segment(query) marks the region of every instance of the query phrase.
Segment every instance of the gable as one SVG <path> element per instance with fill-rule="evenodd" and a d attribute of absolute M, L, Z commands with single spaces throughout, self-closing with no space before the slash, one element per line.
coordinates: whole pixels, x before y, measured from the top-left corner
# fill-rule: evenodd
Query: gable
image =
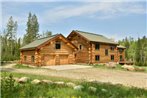
<path fill-rule="evenodd" d="M 75 46 L 70 42 L 61 34 L 57 34 L 49 37 L 39 39 L 32 42 L 26 45 L 19 49 L 23 50 L 27 50 L 32 49 L 40 48 L 45 45 L 49 43 L 49 42 L 58 38 L 64 41 L 65 42 L 71 47 L 76 49 L 78 47 Z"/>
<path fill-rule="evenodd" d="M 42 46 L 41 45 L 40 52 L 42 54 L 53 54 L 53 55 L 57 53 L 58 54 L 71 54 L 74 50 L 75 48 L 70 46 L 68 43 L 63 40 L 59 38 L 57 38 L 55 39 L 50 41 Z M 56 47 L 56 43 L 60 43 L 60 47 L 58 50 Z"/>

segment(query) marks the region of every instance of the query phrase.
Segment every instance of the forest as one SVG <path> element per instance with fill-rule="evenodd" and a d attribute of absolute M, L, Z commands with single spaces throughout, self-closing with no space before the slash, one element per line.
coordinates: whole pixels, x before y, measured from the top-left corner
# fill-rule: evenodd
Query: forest
<path fill-rule="evenodd" d="M 20 56 L 20 52 L 19 48 L 39 38 L 46 37 L 52 35 L 52 32 L 47 30 L 46 32 L 42 32 L 42 34 L 39 34 L 39 25 L 37 17 L 35 14 L 29 13 L 28 18 L 26 25 L 26 33 L 22 36 L 24 37 L 19 37 L 19 38 L 16 36 L 18 32 L 17 31 L 18 26 L 17 21 L 14 20 L 12 16 L 9 18 L 7 24 L 5 28 L 1 33 L 0 35 L 1 47 L 1 61 L 8 61 L 19 60 Z M 127 37 L 122 40 L 119 40 L 118 43 L 125 46 L 126 48 L 125 52 L 126 58 L 126 60 L 131 61 L 133 61 L 135 65 L 142 66 L 147 66 L 147 37 L 145 36 L 142 37 L 137 39 L 135 39 L 131 37 Z"/>

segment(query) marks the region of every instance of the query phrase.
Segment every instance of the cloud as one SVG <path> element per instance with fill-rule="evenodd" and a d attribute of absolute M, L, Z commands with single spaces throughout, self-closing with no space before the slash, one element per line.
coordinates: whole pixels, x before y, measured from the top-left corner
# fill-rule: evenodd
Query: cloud
<path fill-rule="evenodd" d="M 67 5 L 56 7 L 58 8 L 51 9 L 44 12 L 43 16 L 45 16 L 44 20 L 41 21 L 46 22 L 48 22 L 46 21 L 53 23 L 53 22 L 57 22 L 57 21 L 66 19 L 70 18 L 83 16 L 85 17 L 89 17 L 93 18 L 91 17 L 98 19 L 104 19 L 115 18 L 113 17 L 118 16 L 132 14 L 146 14 L 146 9 L 144 5 L 140 3 L 128 2 L 98 2 L 96 3 L 84 3 L 80 5 L 76 6 L 77 5 L 73 6 L 65 6 Z"/>

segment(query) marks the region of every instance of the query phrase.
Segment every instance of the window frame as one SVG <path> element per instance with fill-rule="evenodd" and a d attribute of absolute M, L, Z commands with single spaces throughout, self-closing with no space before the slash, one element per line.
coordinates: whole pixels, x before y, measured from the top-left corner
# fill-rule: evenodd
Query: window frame
<path fill-rule="evenodd" d="M 115 58 L 114 55 L 111 55 L 111 61 L 114 61 Z M 113 58 L 113 59 L 112 60 L 112 58 Z"/>
<path fill-rule="evenodd" d="M 33 54 L 31 57 L 31 62 L 35 62 L 35 56 Z"/>
<path fill-rule="evenodd" d="M 55 44 L 55 49 L 59 50 L 60 48 L 61 50 L 61 41 L 56 41 Z"/>
<path fill-rule="evenodd" d="M 105 56 L 108 56 L 109 54 L 109 50 L 107 49 L 105 49 Z"/>
<path fill-rule="evenodd" d="M 115 46 L 110 46 L 110 50 L 113 51 L 115 50 Z"/>
<path fill-rule="evenodd" d="M 120 55 L 119 58 L 120 61 L 123 61 L 123 55 Z"/>
<path fill-rule="evenodd" d="M 83 49 L 83 45 L 81 43 L 79 46 L 79 50 L 82 50 Z"/>
<path fill-rule="evenodd" d="M 99 50 L 100 48 L 100 44 L 99 43 L 95 43 L 95 50 Z"/>
<path fill-rule="evenodd" d="M 100 55 L 95 55 L 95 61 L 100 61 Z"/>

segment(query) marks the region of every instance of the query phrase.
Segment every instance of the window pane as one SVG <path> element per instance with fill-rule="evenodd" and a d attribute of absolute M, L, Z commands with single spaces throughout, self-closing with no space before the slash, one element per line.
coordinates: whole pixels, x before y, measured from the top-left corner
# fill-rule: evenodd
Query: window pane
<path fill-rule="evenodd" d="M 114 55 L 111 55 L 111 60 L 114 61 Z"/>
<path fill-rule="evenodd" d="M 79 45 L 79 49 L 81 50 L 82 49 L 82 45 Z"/>
<path fill-rule="evenodd" d="M 95 44 L 95 50 L 99 50 L 100 46 L 99 44 Z"/>
<path fill-rule="evenodd" d="M 31 60 L 33 63 L 35 58 L 33 57 L 35 56 L 31 56 Z"/>
<path fill-rule="evenodd" d="M 108 49 L 105 49 L 105 55 L 108 56 Z"/>
<path fill-rule="evenodd" d="M 95 60 L 98 61 L 100 60 L 100 56 L 99 55 L 95 55 Z"/>
<path fill-rule="evenodd" d="M 113 52 L 115 48 L 116 47 L 112 46 L 110 48 Z"/>
<path fill-rule="evenodd" d="M 61 43 L 58 41 L 57 40 L 55 48 L 58 49 L 62 48 L 61 47 Z"/>

